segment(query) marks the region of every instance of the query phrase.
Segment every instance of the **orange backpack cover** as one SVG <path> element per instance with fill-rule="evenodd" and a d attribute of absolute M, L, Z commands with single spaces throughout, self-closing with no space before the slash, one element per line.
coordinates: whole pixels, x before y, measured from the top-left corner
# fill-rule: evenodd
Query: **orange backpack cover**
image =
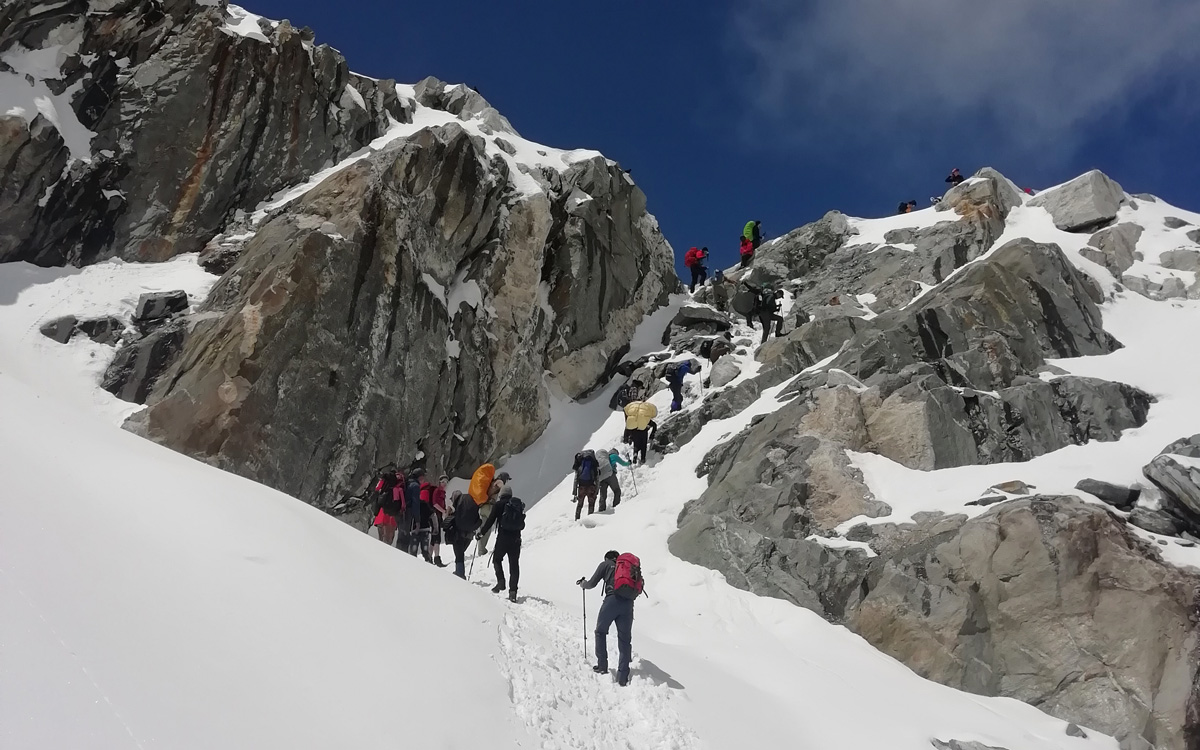
<path fill-rule="evenodd" d="M 488 493 L 495 476 L 496 470 L 493 464 L 488 463 L 481 466 L 474 472 L 469 487 L 468 494 L 473 498 L 477 505 L 481 506 L 487 502 L 488 497 Z"/>

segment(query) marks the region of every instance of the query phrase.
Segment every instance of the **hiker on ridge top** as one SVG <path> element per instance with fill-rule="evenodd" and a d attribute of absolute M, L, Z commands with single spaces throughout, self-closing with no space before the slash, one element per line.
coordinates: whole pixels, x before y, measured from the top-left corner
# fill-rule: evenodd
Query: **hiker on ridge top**
<path fill-rule="evenodd" d="M 689 288 L 689 292 L 694 294 L 697 285 L 703 286 L 707 279 L 707 268 L 704 263 L 708 256 L 708 250 L 706 246 L 700 249 L 693 247 L 685 254 L 685 266 L 691 271 L 691 283 Z"/>
<path fill-rule="evenodd" d="M 757 220 L 751 220 L 745 226 L 743 232 L 743 236 L 751 241 L 754 251 L 756 251 L 762 242 L 761 225 L 761 221 Z"/>
<path fill-rule="evenodd" d="M 966 178 L 961 175 L 957 167 L 952 169 L 949 175 L 944 181 L 948 183 L 953 187 L 956 187 L 960 184 L 965 181 Z"/>

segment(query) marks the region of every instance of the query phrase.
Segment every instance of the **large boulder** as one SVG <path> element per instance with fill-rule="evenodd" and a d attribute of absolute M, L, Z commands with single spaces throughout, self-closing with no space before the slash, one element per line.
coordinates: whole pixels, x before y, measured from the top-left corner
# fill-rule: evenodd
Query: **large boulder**
<path fill-rule="evenodd" d="M 644 196 L 615 163 L 591 159 L 546 179 L 551 186 L 539 192 L 518 190 L 504 160 L 487 156 L 486 144 L 456 123 L 418 133 L 346 168 L 264 222 L 206 301 L 169 376 L 161 378 L 132 427 L 159 442 L 319 505 L 333 506 L 346 486 L 360 486 L 373 467 L 423 454 L 426 466 L 453 473 L 469 472 L 482 459 L 520 451 L 539 435 L 550 416 L 550 379 L 559 392 L 578 398 L 604 380 L 624 355 L 637 324 L 676 288 L 671 251 L 645 210 Z"/>
<path fill-rule="evenodd" d="M 1200 272 L 1200 250 L 1188 248 L 1179 248 L 1162 253 L 1159 260 L 1159 264 L 1169 269 L 1192 272 Z"/>
<path fill-rule="evenodd" d="M 972 179 L 951 188 L 936 206 L 936 210 L 941 211 L 953 210 L 960 215 L 981 211 L 996 214 L 995 218 L 1005 219 L 1013 208 L 1020 206 L 1023 202 L 1021 192 L 1017 186 L 993 168 L 985 167 L 977 172 Z"/>
<path fill-rule="evenodd" d="M 877 647 L 929 679 L 983 695 L 1003 695 L 1032 703 L 1052 715 L 1117 736 L 1123 748 L 1184 750 L 1200 744 L 1200 667 L 1195 612 L 1200 603 L 1200 577 L 1162 562 L 1157 552 L 1102 508 L 1070 498 L 1035 498 L 1005 503 L 951 532 L 931 537 L 914 530 L 907 545 L 885 558 L 869 575 L 865 585 L 869 591 L 847 619 L 850 626 Z"/>
<path fill-rule="evenodd" d="M 1200 434 L 1168 446 L 1143 469 L 1144 476 L 1163 490 L 1165 507 L 1173 515 L 1180 519 L 1194 533 L 1200 533 Z"/>
<path fill-rule="evenodd" d="M 1114 220 L 1125 197 L 1122 187 L 1098 170 L 1094 170 L 1058 187 L 1042 192 L 1028 202 L 1029 206 L 1045 208 L 1051 215 L 1057 228 L 1070 232 L 1089 232 Z"/>
<path fill-rule="evenodd" d="M 1132 266 L 1135 260 L 1136 244 L 1145 230 L 1140 226 L 1130 223 L 1122 223 L 1096 233 L 1089 239 L 1089 247 L 1081 251 L 1085 257 L 1107 268 L 1115 278 L 1121 278 L 1122 274 Z"/>

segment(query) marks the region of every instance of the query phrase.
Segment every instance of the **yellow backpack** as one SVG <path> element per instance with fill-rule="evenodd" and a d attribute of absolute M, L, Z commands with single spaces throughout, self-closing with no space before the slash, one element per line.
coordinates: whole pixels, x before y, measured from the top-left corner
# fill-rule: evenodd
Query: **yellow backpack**
<path fill-rule="evenodd" d="M 648 429 L 649 423 L 653 418 L 657 416 L 657 409 L 652 403 L 641 401 L 629 403 L 625 408 L 624 412 L 626 416 L 626 429 L 644 430 Z"/>

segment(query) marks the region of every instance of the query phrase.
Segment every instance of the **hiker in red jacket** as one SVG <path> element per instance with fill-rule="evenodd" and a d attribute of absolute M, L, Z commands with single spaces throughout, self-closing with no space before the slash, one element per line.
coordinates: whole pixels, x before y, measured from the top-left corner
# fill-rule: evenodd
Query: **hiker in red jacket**
<path fill-rule="evenodd" d="M 744 268 L 749 266 L 753 260 L 755 251 L 754 245 L 752 239 L 744 236 L 740 237 L 740 247 L 739 249 L 741 262 L 739 267 Z"/>
<path fill-rule="evenodd" d="M 685 254 L 685 265 L 691 272 L 691 277 L 690 292 L 694 294 L 697 284 L 703 286 L 707 278 L 707 269 L 704 263 L 708 255 L 708 247 L 699 248 L 693 247 Z"/>

